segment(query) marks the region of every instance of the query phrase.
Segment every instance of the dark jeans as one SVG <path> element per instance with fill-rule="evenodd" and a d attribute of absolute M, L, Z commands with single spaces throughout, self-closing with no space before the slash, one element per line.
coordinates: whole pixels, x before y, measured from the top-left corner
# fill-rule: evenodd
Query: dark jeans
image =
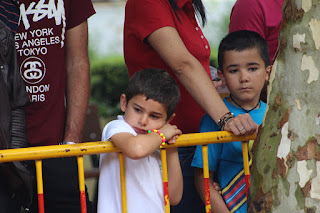
<path fill-rule="evenodd" d="M 16 198 L 13 194 L 9 192 L 8 185 L 7 181 L 2 177 L 0 177 L 0 213 L 20 213 L 21 207 L 21 206 L 16 199 Z"/>
<path fill-rule="evenodd" d="M 205 213 L 205 206 L 197 192 L 197 191 L 194 184 L 194 170 L 192 166 L 191 168 L 191 164 L 195 150 L 196 146 L 193 146 L 189 147 L 182 147 L 178 148 L 180 162 L 183 175 L 184 186 L 183 191 L 183 195 L 182 199 L 178 205 L 176 206 L 171 206 L 171 213 Z"/>
<path fill-rule="evenodd" d="M 42 161 L 43 175 L 44 199 L 45 213 L 81 213 L 80 200 L 80 196 L 78 176 L 78 170 L 77 161 L 76 157 L 69 157 L 65 158 L 47 159 Z M 36 182 L 34 185 L 34 194 L 32 206 L 30 208 L 29 213 L 38 213 L 38 206 L 37 195 Z M 86 191 L 87 207 L 87 213 L 93 213 L 92 204 L 89 200 L 88 195 Z M 31 167 L 35 175 L 35 167 L 34 162 Z"/>

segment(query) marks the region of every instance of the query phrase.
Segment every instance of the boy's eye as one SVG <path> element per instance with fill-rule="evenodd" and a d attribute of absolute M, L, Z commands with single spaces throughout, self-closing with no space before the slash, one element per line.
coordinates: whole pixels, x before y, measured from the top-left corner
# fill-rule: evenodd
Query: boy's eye
<path fill-rule="evenodd" d="M 259 68 L 255 67 L 251 67 L 250 69 L 249 67 L 249 71 L 255 71 Z"/>
<path fill-rule="evenodd" d="M 135 111 L 139 113 L 142 111 L 138 108 L 134 108 Z"/>
<path fill-rule="evenodd" d="M 235 69 L 231 69 L 233 70 L 229 70 L 229 73 L 235 73 L 239 70 Z"/>
<path fill-rule="evenodd" d="M 151 115 L 149 116 L 153 119 L 159 119 L 159 116 L 155 115 Z"/>

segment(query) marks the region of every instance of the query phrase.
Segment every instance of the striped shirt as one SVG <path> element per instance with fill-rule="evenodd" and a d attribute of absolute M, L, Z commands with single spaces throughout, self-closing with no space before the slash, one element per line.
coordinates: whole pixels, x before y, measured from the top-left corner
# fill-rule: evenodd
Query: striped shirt
<path fill-rule="evenodd" d="M 20 12 L 19 8 L 19 4 L 18 0 L 0 0 L 0 20 L 8 26 L 13 33 L 16 33 L 17 31 L 19 18 Z"/>

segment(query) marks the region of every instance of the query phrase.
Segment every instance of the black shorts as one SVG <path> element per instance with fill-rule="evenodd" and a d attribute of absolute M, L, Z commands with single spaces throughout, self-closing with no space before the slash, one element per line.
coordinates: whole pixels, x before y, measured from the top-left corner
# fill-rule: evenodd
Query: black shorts
<path fill-rule="evenodd" d="M 8 184 L 6 179 L 4 177 L 0 176 L 0 213 L 20 213 L 21 207 L 22 207 L 16 199 L 16 197 L 11 193 L 9 187 L 8 189 Z"/>
<path fill-rule="evenodd" d="M 65 158 L 46 159 L 42 161 L 43 175 L 44 204 L 46 213 L 81 213 L 80 198 L 79 183 L 78 178 L 78 174 L 77 157 L 67 157 Z M 38 202 L 36 186 L 37 186 L 35 181 L 34 186 L 34 192 L 33 201 L 31 206 L 28 212 L 34 213 L 38 213 Z M 87 213 L 93 213 L 92 204 L 89 200 L 88 194 L 86 189 L 87 209 Z M 32 172 L 35 174 L 35 165 L 33 160 L 31 167 Z"/>

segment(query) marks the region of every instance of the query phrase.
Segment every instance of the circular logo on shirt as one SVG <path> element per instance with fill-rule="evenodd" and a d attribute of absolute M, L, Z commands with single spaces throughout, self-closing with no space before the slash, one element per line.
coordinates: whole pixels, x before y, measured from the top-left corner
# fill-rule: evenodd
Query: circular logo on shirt
<path fill-rule="evenodd" d="M 25 59 L 21 65 L 20 67 L 20 71 L 21 75 L 25 82 L 29 83 L 30 84 L 34 84 L 38 83 L 44 78 L 46 71 L 45 65 L 43 61 L 40 58 L 36 57 L 30 57 L 26 59 Z"/>

